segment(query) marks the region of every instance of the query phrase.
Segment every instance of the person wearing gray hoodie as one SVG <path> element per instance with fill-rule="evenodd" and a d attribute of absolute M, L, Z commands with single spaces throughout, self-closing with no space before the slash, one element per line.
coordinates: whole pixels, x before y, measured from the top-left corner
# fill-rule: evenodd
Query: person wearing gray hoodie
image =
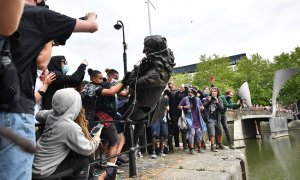
<path fill-rule="evenodd" d="M 98 148 L 100 140 L 100 132 L 95 135 L 91 140 L 87 139 L 82 131 L 82 129 L 78 124 L 73 121 L 78 117 L 82 104 L 81 97 L 78 92 L 71 88 L 68 88 L 59 90 L 54 94 L 52 102 L 52 109 L 40 111 L 36 114 L 36 119 L 42 123 L 45 122 L 45 128 L 41 136 L 37 142 L 38 150 L 34 157 L 33 168 L 33 177 L 47 177 L 57 173 L 60 171 L 73 168 L 74 172 L 85 166 L 82 160 L 87 160 L 88 165 L 88 156 L 90 155 Z"/>

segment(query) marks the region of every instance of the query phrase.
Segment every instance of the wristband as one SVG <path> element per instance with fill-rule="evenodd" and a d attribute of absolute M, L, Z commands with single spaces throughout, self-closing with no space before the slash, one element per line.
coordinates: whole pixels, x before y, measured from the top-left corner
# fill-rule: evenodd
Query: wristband
<path fill-rule="evenodd" d="M 40 90 L 38 90 L 38 92 L 43 98 L 45 94 L 46 93 Z"/>

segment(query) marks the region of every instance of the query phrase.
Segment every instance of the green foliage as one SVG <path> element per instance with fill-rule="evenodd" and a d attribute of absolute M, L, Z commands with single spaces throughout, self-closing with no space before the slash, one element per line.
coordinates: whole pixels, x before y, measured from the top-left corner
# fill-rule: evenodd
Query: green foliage
<path fill-rule="evenodd" d="M 236 80 L 235 88 L 239 88 L 244 82 L 248 82 L 251 94 L 252 104 L 255 105 L 255 104 L 262 105 L 270 105 L 270 100 L 272 96 L 272 89 L 273 85 L 274 71 L 269 61 L 264 59 L 260 56 L 257 54 L 253 55 L 252 55 L 250 59 L 246 58 L 241 59 L 238 63 L 236 68 L 235 75 L 235 82 Z"/>
<path fill-rule="evenodd" d="M 210 81 L 210 77 L 213 76 L 214 78 L 214 85 L 220 88 L 221 92 L 229 88 L 234 84 L 232 84 L 234 77 L 234 73 L 233 69 L 229 66 L 230 59 L 228 58 L 215 56 L 206 58 L 205 56 L 201 56 L 200 62 L 197 66 L 197 72 L 196 72 L 193 80 L 193 84 L 194 84 L 202 89 L 206 86 L 211 86 Z"/>
<path fill-rule="evenodd" d="M 282 90 L 281 90 L 279 94 L 278 101 L 285 105 L 291 104 L 291 103 L 295 102 L 300 99 L 300 72 L 289 79 Z M 296 46 L 295 51 L 288 53 L 282 53 L 281 55 L 277 56 L 274 57 L 274 69 L 277 70 L 293 67 L 296 68 L 300 68 L 300 48 Z"/>
<path fill-rule="evenodd" d="M 191 74 L 175 74 L 173 75 L 172 76 L 171 80 L 175 80 L 174 81 L 177 87 L 180 87 L 180 85 L 185 84 L 193 85 L 192 84 L 193 75 Z"/>
<path fill-rule="evenodd" d="M 224 57 L 220 57 L 216 55 L 207 58 L 205 55 L 201 55 L 199 64 L 197 66 L 197 70 L 193 75 L 181 74 L 177 74 L 172 77 L 176 79 L 176 85 L 185 84 L 191 84 L 202 89 L 206 86 L 211 86 L 210 81 L 210 77 L 213 75 L 215 80 L 214 85 L 220 88 L 221 92 L 223 92 L 230 88 L 237 91 L 244 82 L 248 82 L 251 94 L 252 102 L 253 105 L 270 105 L 270 100 L 272 97 L 273 84 L 275 71 L 280 69 L 293 67 L 300 68 L 300 47 L 296 47 L 295 50 L 289 53 L 284 53 L 274 57 L 274 62 L 272 63 L 257 54 L 252 55 L 250 58 L 245 57 L 241 59 L 235 67 L 231 67 L 229 64 L 229 59 Z M 290 104 L 300 99 L 300 73 L 298 73 L 289 80 L 279 94 L 278 101 L 284 104 Z"/>

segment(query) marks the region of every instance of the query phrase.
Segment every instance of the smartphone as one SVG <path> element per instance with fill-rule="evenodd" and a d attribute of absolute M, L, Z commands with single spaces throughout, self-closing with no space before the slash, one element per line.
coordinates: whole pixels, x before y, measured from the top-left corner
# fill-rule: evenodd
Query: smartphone
<path fill-rule="evenodd" d="M 94 137 L 96 133 L 97 134 L 100 130 L 101 131 L 104 126 L 102 125 L 104 124 L 98 123 L 96 127 L 95 125 L 95 127 L 91 132 L 91 136 Z"/>
<path fill-rule="evenodd" d="M 107 165 L 106 170 L 106 180 L 114 180 L 116 179 L 117 169 L 118 171 L 118 166 L 116 165 Z"/>

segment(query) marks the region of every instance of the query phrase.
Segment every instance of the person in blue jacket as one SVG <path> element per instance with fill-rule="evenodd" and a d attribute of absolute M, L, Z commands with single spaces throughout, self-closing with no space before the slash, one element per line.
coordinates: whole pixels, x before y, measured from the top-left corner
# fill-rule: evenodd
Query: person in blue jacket
<path fill-rule="evenodd" d="M 191 155 L 192 154 L 196 154 L 195 150 L 194 149 L 194 140 L 196 134 L 197 136 L 197 140 L 198 148 L 199 152 L 203 153 L 204 151 L 200 148 L 202 137 L 202 133 L 207 131 L 207 128 L 205 123 L 201 115 L 201 111 L 199 111 L 204 109 L 204 108 L 199 97 L 197 97 L 197 92 L 194 88 L 189 88 L 188 92 L 188 96 L 187 96 L 180 101 L 178 108 L 184 110 L 185 115 L 189 129 L 188 131 L 189 137 L 188 136 L 189 142 L 189 146 Z"/>

